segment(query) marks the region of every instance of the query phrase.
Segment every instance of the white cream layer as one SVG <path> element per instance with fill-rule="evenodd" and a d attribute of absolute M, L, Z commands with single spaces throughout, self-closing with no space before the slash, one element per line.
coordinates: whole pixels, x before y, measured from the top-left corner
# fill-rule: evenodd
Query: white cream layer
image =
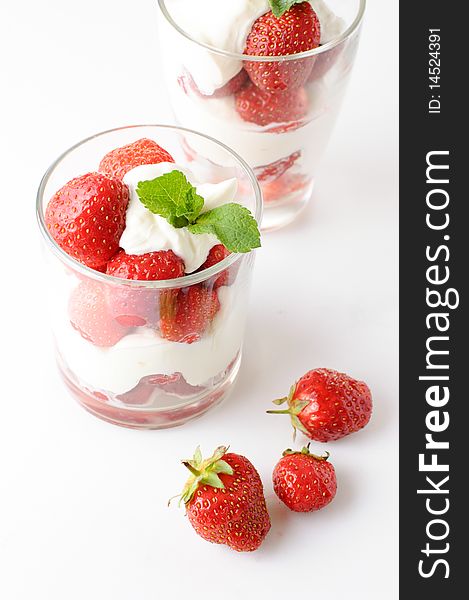
<path fill-rule="evenodd" d="M 96 346 L 82 338 L 67 322 L 55 323 L 55 334 L 61 355 L 66 364 L 83 384 L 97 390 L 109 391 L 118 395 L 129 391 L 136 386 L 143 377 L 159 374 L 166 375 L 181 373 L 189 384 L 196 386 L 204 384 L 226 369 L 241 348 L 243 339 L 247 307 L 245 302 L 237 295 L 234 287 L 219 287 L 218 294 L 221 307 L 203 338 L 199 341 L 191 344 L 171 342 L 160 337 L 154 330 L 143 328 L 132 334 L 126 336 L 112 347 L 106 348 Z"/>

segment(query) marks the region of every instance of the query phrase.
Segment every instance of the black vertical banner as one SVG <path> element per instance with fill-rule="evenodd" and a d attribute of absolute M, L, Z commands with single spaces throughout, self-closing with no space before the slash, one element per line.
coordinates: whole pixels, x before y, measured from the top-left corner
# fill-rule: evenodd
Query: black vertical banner
<path fill-rule="evenodd" d="M 468 476 L 467 445 L 469 438 L 468 395 L 469 355 L 466 339 L 469 333 L 468 316 L 465 312 L 469 257 L 469 187 L 463 183 L 469 172 L 466 159 L 469 133 L 466 95 L 468 75 L 465 20 L 455 4 L 426 0 L 426 2 L 402 2 L 400 9 L 400 160 L 401 170 L 400 193 L 400 346 L 400 577 L 400 598 L 451 599 L 467 597 L 463 564 L 468 553 L 464 543 L 466 525 L 468 521 L 466 482 Z"/>

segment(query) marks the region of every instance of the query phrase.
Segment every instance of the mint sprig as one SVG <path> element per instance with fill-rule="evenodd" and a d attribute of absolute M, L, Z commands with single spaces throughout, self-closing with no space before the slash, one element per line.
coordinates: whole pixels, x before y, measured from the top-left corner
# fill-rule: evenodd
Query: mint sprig
<path fill-rule="evenodd" d="M 239 253 L 246 253 L 261 246 L 259 229 L 256 221 L 248 209 L 236 203 L 227 203 L 202 214 L 204 200 L 181 171 L 175 170 L 152 180 L 139 182 L 136 189 L 139 199 L 150 212 L 157 214 L 168 220 L 170 224 L 177 228 L 187 227 L 192 234 L 213 234 L 230 252 Z"/>
<path fill-rule="evenodd" d="M 204 204 L 203 198 L 196 193 L 196 189 L 190 184 L 185 176 L 182 172 L 175 170 L 152 180 L 139 182 L 136 191 L 141 201 L 148 210 L 165 218 L 169 221 L 171 225 L 178 228 L 186 226 L 194 220 L 200 213 Z"/>
<path fill-rule="evenodd" d="M 271 4 L 271 9 L 275 17 L 280 17 L 286 12 L 291 9 L 294 4 L 302 3 L 305 0 L 269 0 L 270 6 Z"/>

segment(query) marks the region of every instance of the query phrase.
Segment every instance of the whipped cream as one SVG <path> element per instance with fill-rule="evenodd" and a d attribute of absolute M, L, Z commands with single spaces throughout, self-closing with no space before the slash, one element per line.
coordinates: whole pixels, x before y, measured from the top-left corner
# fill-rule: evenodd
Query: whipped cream
<path fill-rule="evenodd" d="M 186 228 L 175 228 L 164 218 L 149 211 L 141 202 L 136 191 L 139 182 L 153 179 L 175 170 L 182 171 L 190 183 L 196 187 L 198 194 L 204 198 L 204 206 L 202 212 L 206 212 L 218 206 L 234 201 L 237 191 L 237 179 L 231 179 L 214 184 L 207 183 L 203 184 L 196 182 L 194 176 L 188 169 L 173 163 L 161 163 L 157 164 L 138 166 L 127 173 L 124 177 L 124 183 L 129 187 L 129 201 L 126 217 L 126 225 L 120 240 L 120 247 L 124 249 L 127 254 L 138 255 L 156 251 L 171 250 L 184 261 L 186 273 L 191 273 L 197 270 L 205 261 L 212 247 L 220 243 L 214 235 L 208 234 L 193 234 Z"/>
<path fill-rule="evenodd" d="M 135 387 L 143 377 L 159 374 L 166 375 L 181 373 L 189 384 L 194 386 L 206 384 L 214 377 L 225 370 L 241 348 L 243 339 L 247 308 L 247 294 L 242 290 L 238 294 L 235 286 L 218 288 L 220 309 L 203 338 L 191 344 L 171 342 L 158 336 L 157 332 L 149 328 L 140 328 L 123 338 L 114 346 L 107 348 L 96 346 L 84 339 L 70 325 L 67 318 L 59 318 L 56 311 L 54 330 L 61 356 L 68 368 L 75 374 L 82 384 L 96 390 L 110 391 L 117 395 L 126 393 Z"/>
<path fill-rule="evenodd" d="M 176 24 L 197 41 L 231 53 L 240 54 L 244 52 L 247 38 L 254 23 L 259 17 L 271 10 L 268 0 L 231 0 L 225 3 L 218 0 L 167 0 L 167 9 Z M 191 74 L 199 90 L 206 95 L 211 95 L 218 89 L 224 85 L 242 69 L 242 61 L 208 51 L 203 48 L 197 48 L 178 39 L 176 43 L 170 43 L 171 52 L 181 51 L 180 60 Z M 331 11 L 324 0 L 312 0 L 310 3 L 317 14 L 321 25 L 321 44 L 327 43 L 339 36 L 345 29 L 345 22 Z"/>

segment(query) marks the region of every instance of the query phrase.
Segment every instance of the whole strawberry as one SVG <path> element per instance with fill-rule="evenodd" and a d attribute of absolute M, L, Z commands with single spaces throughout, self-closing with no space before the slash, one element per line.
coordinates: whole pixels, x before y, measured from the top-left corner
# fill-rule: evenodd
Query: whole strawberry
<path fill-rule="evenodd" d="M 261 126 L 265 126 L 275 123 L 289 123 L 301 121 L 306 115 L 308 110 L 308 97 L 306 91 L 302 87 L 282 92 L 271 93 L 263 91 L 255 86 L 253 83 L 250 83 L 236 95 L 235 105 L 237 111 L 243 120 L 254 123 Z"/>
<path fill-rule="evenodd" d="M 328 461 L 329 453 L 322 457 L 309 453 L 309 445 L 298 452 L 287 449 L 273 470 L 273 482 L 274 490 L 279 499 L 291 510 L 297 512 L 310 512 L 322 509 L 332 501 L 336 494 L 337 486 L 335 470 L 332 464 Z"/>
<path fill-rule="evenodd" d="M 109 176 L 122 179 L 127 172 L 138 166 L 149 164 L 157 164 L 163 162 L 169 162 L 174 163 L 173 157 L 165 150 L 152 140 L 143 138 L 133 143 L 127 145 L 113 150 L 104 156 L 99 166 L 99 171 Z"/>
<path fill-rule="evenodd" d="M 187 515 L 195 531 L 203 538 L 209 542 L 226 545 L 239 552 L 253 551 L 259 548 L 271 526 L 266 506 L 261 479 L 255 468 L 247 458 L 227 451 L 226 447 L 220 446 L 209 459 L 203 460 L 200 449 L 197 449 L 192 459 L 182 462 L 191 472 L 180 499 L 185 503 Z"/>
<path fill-rule="evenodd" d="M 111 178 L 99 173 L 88 173 L 65 184 L 52 198 L 47 207 L 45 217 L 46 225 L 52 237 L 63 250 L 77 260 L 91 268 L 102 270 L 107 261 L 118 251 L 120 238 L 125 226 L 126 211 L 129 198 L 128 189 L 119 180 Z"/>
<path fill-rule="evenodd" d="M 177 297 L 173 300 L 168 300 L 165 306 L 160 307 L 160 320 L 159 324 L 162 337 L 171 341 L 191 344 L 191 343 L 199 341 L 221 307 L 216 291 L 201 285 L 195 285 L 190 287 L 179 290 Z"/>
<path fill-rule="evenodd" d="M 149 281 L 166 280 L 182 277 L 185 273 L 184 261 L 170 250 L 147 253 L 142 255 L 128 255 L 122 249 L 107 265 L 107 274 L 129 280 Z M 106 291 L 110 313 L 122 325 L 132 327 L 155 324 L 158 316 L 160 295 L 171 295 L 172 290 L 157 290 L 141 288 L 112 287 L 108 286 Z"/>
<path fill-rule="evenodd" d="M 327 442 L 339 439 L 364 427 L 370 421 L 372 410 L 372 399 L 370 390 L 365 383 L 354 379 L 345 374 L 329 369 L 315 369 L 307 373 L 295 384 L 291 387 L 289 396 L 273 402 L 279 405 L 285 403 L 289 404 L 286 410 L 266 411 L 271 414 L 289 414 L 295 431 L 300 430 L 310 439 L 321 442 Z"/>
<path fill-rule="evenodd" d="M 320 24 L 317 16 L 309 2 L 302 2 L 293 6 L 277 18 L 271 10 L 256 20 L 247 39 L 244 54 L 254 56 L 287 56 L 307 51 L 316 48 L 320 42 Z M 314 57 L 309 57 L 296 60 L 267 62 L 246 61 L 245 68 L 254 84 L 262 90 L 268 92 L 275 92 L 299 87 L 305 84 L 311 72 L 314 62 Z"/>
<path fill-rule="evenodd" d="M 114 320 L 108 309 L 105 290 L 103 284 L 90 280 L 84 280 L 72 291 L 69 301 L 69 317 L 72 325 L 80 334 L 83 338 L 97 346 L 104 347 L 109 347 L 115 345 L 121 338 L 125 336 L 127 329 Z"/>

